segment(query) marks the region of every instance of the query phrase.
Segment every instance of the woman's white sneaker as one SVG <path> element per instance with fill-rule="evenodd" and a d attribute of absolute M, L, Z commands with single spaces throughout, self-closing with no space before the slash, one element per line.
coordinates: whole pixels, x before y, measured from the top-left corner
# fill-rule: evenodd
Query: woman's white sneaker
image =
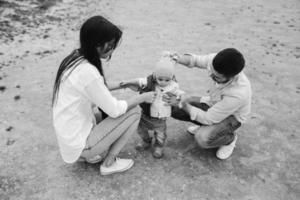
<path fill-rule="evenodd" d="M 200 126 L 190 126 L 189 128 L 188 126 L 187 132 L 191 134 L 191 135 L 195 135 Z"/>
<path fill-rule="evenodd" d="M 224 145 L 220 147 L 219 148 L 217 152 L 216 153 L 216 157 L 223 160 L 229 158 L 233 152 L 234 149 L 236 144 L 237 138 L 237 134 L 235 134 L 235 137 L 233 141 L 228 145 Z"/>
<path fill-rule="evenodd" d="M 104 166 L 104 164 L 103 163 L 100 167 L 100 171 L 101 175 L 108 175 L 120 172 L 123 172 L 129 169 L 133 166 L 134 162 L 132 159 L 126 159 L 116 158 L 115 162 L 112 165 L 108 167 Z"/>

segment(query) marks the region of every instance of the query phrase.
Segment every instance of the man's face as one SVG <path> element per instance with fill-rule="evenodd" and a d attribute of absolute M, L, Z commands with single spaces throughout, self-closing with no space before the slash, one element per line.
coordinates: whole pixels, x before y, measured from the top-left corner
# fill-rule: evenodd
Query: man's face
<path fill-rule="evenodd" d="M 213 67 L 212 65 L 211 69 L 211 73 L 210 76 L 213 80 L 219 84 L 223 84 L 226 83 L 232 79 L 232 78 L 225 77 L 225 76 L 217 72 Z"/>

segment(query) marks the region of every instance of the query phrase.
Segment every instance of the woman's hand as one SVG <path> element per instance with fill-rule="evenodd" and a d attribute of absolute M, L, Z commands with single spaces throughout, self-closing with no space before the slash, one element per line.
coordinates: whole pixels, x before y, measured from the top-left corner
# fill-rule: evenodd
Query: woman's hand
<path fill-rule="evenodd" d="M 148 92 L 141 94 L 143 98 L 143 102 L 147 103 L 151 103 L 155 100 L 157 93 L 152 91 L 150 92 Z"/>

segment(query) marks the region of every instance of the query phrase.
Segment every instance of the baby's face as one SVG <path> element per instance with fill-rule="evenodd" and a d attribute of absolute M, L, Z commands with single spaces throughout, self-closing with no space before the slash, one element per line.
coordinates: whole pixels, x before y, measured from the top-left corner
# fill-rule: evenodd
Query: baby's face
<path fill-rule="evenodd" d="M 171 77 L 161 76 L 157 76 L 156 78 L 157 84 L 161 87 L 165 87 L 170 84 L 170 83 L 172 79 Z"/>

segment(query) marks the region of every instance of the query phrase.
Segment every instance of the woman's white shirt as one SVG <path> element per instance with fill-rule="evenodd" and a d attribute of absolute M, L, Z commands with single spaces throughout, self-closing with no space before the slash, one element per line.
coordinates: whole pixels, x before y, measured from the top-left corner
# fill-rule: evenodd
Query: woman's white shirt
<path fill-rule="evenodd" d="M 122 100 L 118 100 L 112 96 L 110 92 L 104 83 L 104 80 L 98 71 L 95 66 L 94 66 L 85 60 L 74 68 L 69 69 L 64 75 L 60 84 L 58 95 L 53 107 L 53 122 L 61 154 L 64 161 L 68 163 L 74 163 L 79 157 L 86 144 L 86 140 L 92 129 L 95 124 L 93 105 L 95 105 L 103 110 L 108 115 L 113 118 L 118 117 L 126 112 L 128 106 L 126 101 Z"/>

